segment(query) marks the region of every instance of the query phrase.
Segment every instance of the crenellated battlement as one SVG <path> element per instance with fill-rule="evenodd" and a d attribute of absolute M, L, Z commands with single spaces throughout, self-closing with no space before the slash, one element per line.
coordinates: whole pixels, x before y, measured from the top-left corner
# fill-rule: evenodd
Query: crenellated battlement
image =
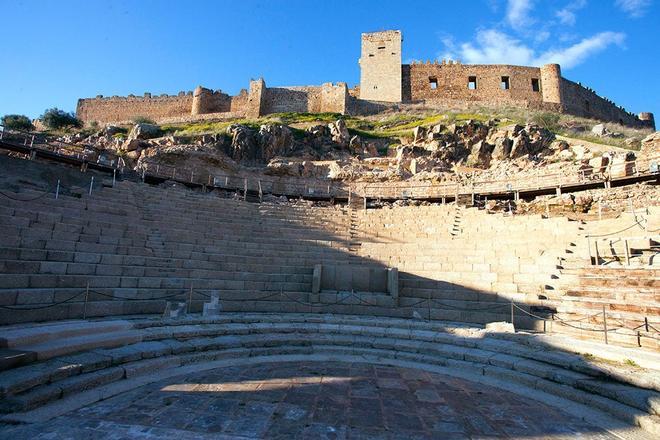
<path fill-rule="evenodd" d="M 494 107 L 510 106 L 538 110 L 559 112 L 632 126 L 655 128 L 654 116 L 650 113 L 634 114 L 581 84 L 565 79 L 558 64 L 549 64 L 539 67 L 507 65 L 469 65 L 457 60 L 437 60 L 413 61 L 409 64 L 402 64 L 402 32 L 397 30 L 362 33 L 360 65 L 360 85 L 349 90 L 346 83 L 325 83 L 319 86 L 267 87 L 263 79 L 251 80 L 248 89 L 242 90 L 235 96 L 200 86 L 193 91 L 180 92 L 176 95 L 153 95 L 148 92 L 141 96 L 80 98 L 77 110 L 78 117 L 86 123 L 93 122 L 106 123 L 131 120 L 136 117 L 145 117 L 158 121 L 176 118 L 194 119 L 203 115 L 236 115 L 253 118 L 272 113 L 295 112 L 373 113 L 400 103 L 422 104 L 440 109 L 478 105 Z"/>

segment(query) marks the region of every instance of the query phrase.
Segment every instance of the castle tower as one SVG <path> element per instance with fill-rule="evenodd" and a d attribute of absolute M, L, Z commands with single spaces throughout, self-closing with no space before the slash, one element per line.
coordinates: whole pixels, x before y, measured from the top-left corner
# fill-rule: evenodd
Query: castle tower
<path fill-rule="evenodd" d="M 638 114 L 638 119 L 643 122 L 645 126 L 655 129 L 656 128 L 654 118 L 654 114 L 649 112 L 643 112 Z"/>
<path fill-rule="evenodd" d="M 207 106 L 209 101 L 209 97 L 214 93 L 210 90 L 199 85 L 193 92 L 193 97 L 191 113 L 193 115 L 197 115 L 207 113 L 209 113 Z"/>
<path fill-rule="evenodd" d="M 402 57 L 401 53 L 402 43 L 402 35 L 400 31 L 389 30 L 381 32 L 363 33 L 361 41 L 361 57 L 359 61 L 361 70 L 360 83 L 360 99 L 391 102 L 402 102 Z"/>
<path fill-rule="evenodd" d="M 554 103 L 563 106 L 563 102 L 561 90 L 561 82 L 562 78 L 561 73 L 561 69 L 559 64 L 546 64 L 540 68 L 541 72 L 541 88 L 543 101 L 549 103 Z"/>

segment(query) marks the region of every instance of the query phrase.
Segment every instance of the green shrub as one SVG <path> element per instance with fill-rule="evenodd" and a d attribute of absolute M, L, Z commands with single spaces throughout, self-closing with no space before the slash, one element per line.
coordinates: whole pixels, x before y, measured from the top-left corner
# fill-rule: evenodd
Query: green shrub
<path fill-rule="evenodd" d="M 542 113 L 535 113 L 531 118 L 531 122 L 537 125 L 550 131 L 556 132 L 559 128 L 560 115 L 556 113 L 548 112 L 544 112 Z"/>
<path fill-rule="evenodd" d="M 148 118 L 144 116 L 137 116 L 133 118 L 132 121 L 135 124 L 150 124 L 155 125 L 155 122 L 151 119 Z"/>
<path fill-rule="evenodd" d="M 17 130 L 29 131 L 35 129 L 31 121 L 27 116 L 23 115 L 12 114 L 3 116 L 0 120 L 1 125 L 8 129 Z"/>
<path fill-rule="evenodd" d="M 50 129 L 59 129 L 69 127 L 73 127 L 78 128 L 82 126 L 81 121 L 71 112 L 66 112 L 56 108 L 45 110 L 44 114 L 40 118 L 45 126 Z"/>

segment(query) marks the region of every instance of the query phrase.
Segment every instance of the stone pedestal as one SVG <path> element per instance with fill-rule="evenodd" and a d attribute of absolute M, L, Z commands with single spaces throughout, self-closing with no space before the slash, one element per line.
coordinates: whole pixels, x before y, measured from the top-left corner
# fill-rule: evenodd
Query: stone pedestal
<path fill-rule="evenodd" d="M 203 317 L 219 316 L 221 309 L 221 305 L 219 301 L 219 293 L 214 291 L 211 295 L 211 301 L 203 304 Z"/>

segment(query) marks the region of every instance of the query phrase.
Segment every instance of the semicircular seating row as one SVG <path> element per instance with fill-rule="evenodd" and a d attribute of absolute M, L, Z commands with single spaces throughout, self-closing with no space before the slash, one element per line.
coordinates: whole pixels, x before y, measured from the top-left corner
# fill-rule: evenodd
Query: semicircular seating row
<path fill-rule="evenodd" d="M 381 317 L 304 314 L 226 313 L 219 317 L 170 320 L 143 318 L 124 320 L 74 321 L 17 327 L 3 333 L 4 342 L 11 347 L 33 351 L 35 358 L 32 364 L 0 372 L 0 410 L 5 414 L 0 420 L 12 423 L 43 421 L 75 409 L 143 385 L 199 370 L 220 367 L 225 362 L 275 362 L 293 359 L 333 360 L 401 365 L 445 373 L 485 383 L 525 395 L 609 426 L 638 426 L 654 434 L 660 434 L 660 355 L 641 356 L 632 349 L 596 352 L 603 356 L 629 356 L 641 365 L 634 368 L 615 362 L 597 363 L 574 352 L 578 350 L 597 350 L 596 344 L 563 339 L 563 347 L 557 337 L 488 332 L 470 325 Z"/>
<path fill-rule="evenodd" d="M 166 297 L 191 302 L 191 309 L 198 312 L 212 291 L 218 291 L 225 311 L 309 312 L 314 264 L 397 267 L 400 275 L 400 297 L 394 302 L 384 295 L 366 295 L 364 300 L 324 292 L 313 309 L 324 312 L 411 317 L 421 315 L 435 319 L 476 323 L 511 320 L 511 300 L 527 311 L 538 305 L 549 305 L 572 316 L 593 312 L 591 297 L 566 296 L 563 289 L 547 292 L 554 278 L 570 284 L 577 276 L 558 269 L 558 262 L 570 258 L 578 265 L 587 261 L 587 252 L 579 237 L 585 233 L 585 225 L 562 218 L 543 219 L 533 216 L 502 217 L 474 209 L 460 210 L 452 206 L 419 206 L 359 211 L 339 207 L 273 203 L 255 204 L 179 189 L 164 189 L 123 181 L 114 188 L 106 188 L 82 197 L 61 196 L 58 200 L 48 197 L 28 202 L 7 200 L 0 209 L 0 223 L 5 233 L 0 236 L 0 305 L 20 310 L 0 309 L 0 324 L 100 316 L 163 313 Z M 615 310 L 619 317 L 637 324 L 648 310 L 646 297 L 637 310 Z M 543 323 L 520 312 L 513 320 L 522 328 L 543 328 Z M 651 272 L 650 289 L 657 287 L 657 275 Z M 558 331 L 573 331 L 571 327 L 553 326 Z M 17 198 L 29 196 L 29 191 L 17 194 Z M 638 304 L 632 294 L 626 301 Z M 654 320 L 660 314 L 651 309 Z"/>

